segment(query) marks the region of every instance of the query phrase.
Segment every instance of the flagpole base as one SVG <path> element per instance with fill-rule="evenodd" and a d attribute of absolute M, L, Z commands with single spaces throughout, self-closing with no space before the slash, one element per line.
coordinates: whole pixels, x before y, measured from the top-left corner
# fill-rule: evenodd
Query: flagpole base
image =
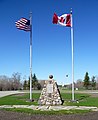
<path fill-rule="evenodd" d="M 77 100 L 70 100 L 70 102 L 75 103 L 79 103 L 79 101 Z"/>
<path fill-rule="evenodd" d="M 31 100 L 30 101 L 30 102 L 34 102 L 34 99 L 33 99 Z"/>
<path fill-rule="evenodd" d="M 34 102 L 34 99 L 30 100 L 32 99 L 29 99 L 25 102 Z"/>

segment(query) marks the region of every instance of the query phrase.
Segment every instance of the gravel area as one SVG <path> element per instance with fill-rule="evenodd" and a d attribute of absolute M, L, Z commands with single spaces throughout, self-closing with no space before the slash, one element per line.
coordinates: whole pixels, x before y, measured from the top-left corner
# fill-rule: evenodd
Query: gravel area
<path fill-rule="evenodd" d="M 9 111 L 0 110 L 0 120 L 98 120 L 98 111 L 96 112 L 92 112 L 84 114 L 79 114 L 65 115 L 33 115 L 22 113 L 13 112 Z"/>

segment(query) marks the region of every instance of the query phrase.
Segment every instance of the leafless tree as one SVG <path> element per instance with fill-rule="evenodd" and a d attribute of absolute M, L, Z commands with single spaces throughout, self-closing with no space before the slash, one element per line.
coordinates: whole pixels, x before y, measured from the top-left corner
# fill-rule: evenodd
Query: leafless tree
<path fill-rule="evenodd" d="M 13 73 L 11 78 L 13 82 L 12 81 L 13 85 L 13 89 L 15 90 L 17 90 L 21 89 L 21 82 L 20 84 L 21 77 L 20 73 L 16 72 L 18 73 Z"/>
<path fill-rule="evenodd" d="M 16 72 L 18 73 L 13 73 L 11 78 L 7 77 L 8 76 L 2 75 L 0 77 L 0 91 L 11 90 L 18 90 L 22 88 L 22 85 L 20 81 L 21 80 L 21 76 L 20 73 Z"/>
<path fill-rule="evenodd" d="M 1 76 L 0 77 L 0 90 L 8 90 L 9 86 L 9 78 L 7 76 L 3 75 Z"/>
<path fill-rule="evenodd" d="M 75 84 L 75 88 L 83 89 L 83 81 L 80 79 L 78 79 Z"/>

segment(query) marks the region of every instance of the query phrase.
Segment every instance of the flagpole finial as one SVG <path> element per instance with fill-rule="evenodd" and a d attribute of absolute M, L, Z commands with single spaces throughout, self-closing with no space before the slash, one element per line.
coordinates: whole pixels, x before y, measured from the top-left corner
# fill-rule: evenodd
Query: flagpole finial
<path fill-rule="evenodd" d="M 71 7 L 70 13 L 72 14 L 72 9 Z"/>

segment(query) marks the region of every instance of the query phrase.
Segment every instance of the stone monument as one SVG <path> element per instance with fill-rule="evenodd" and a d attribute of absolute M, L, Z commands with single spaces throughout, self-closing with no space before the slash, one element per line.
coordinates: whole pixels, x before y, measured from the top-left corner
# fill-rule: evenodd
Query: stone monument
<path fill-rule="evenodd" d="M 41 105 L 61 105 L 62 103 L 62 101 L 59 89 L 58 88 L 57 84 L 55 80 L 53 80 L 53 75 L 49 75 L 49 80 L 46 80 L 44 86 L 44 88 L 42 90 L 38 103 Z"/>

